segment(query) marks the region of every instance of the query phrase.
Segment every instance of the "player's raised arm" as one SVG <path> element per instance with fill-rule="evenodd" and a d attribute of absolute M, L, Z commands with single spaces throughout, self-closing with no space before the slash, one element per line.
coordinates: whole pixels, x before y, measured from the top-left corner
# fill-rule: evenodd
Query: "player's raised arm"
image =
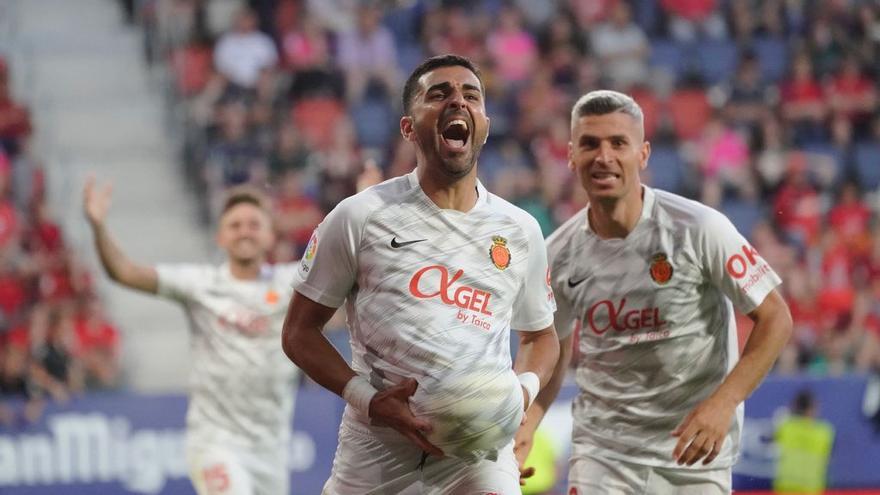
<path fill-rule="evenodd" d="M 111 279 L 123 285 L 133 289 L 155 294 L 158 289 L 158 276 L 155 268 L 138 264 L 129 259 L 113 239 L 106 226 L 105 220 L 111 203 L 112 189 L 111 184 L 97 185 L 93 176 L 86 180 L 83 193 L 83 205 L 84 213 L 92 230 L 95 245 L 102 265 L 105 271 Z"/>

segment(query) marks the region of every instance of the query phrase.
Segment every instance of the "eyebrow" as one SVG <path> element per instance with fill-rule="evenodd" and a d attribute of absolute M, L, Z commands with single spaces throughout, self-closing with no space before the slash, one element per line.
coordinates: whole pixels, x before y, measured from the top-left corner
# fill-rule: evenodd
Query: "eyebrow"
<path fill-rule="evenodd" d="M 426 94 L 436 90 L 448 91 L 452 88 L 452 84 L 449 82 L 442 82 L 433 85 L 426 90 Z M 470 84 L 466 83 L 462 85 L 463 90 L 468 91 L 476 91 L 481 93 L 481 89 L 477 86 Z"/>
<path fill-rule="evenodd" d="M 579 142 L 581 145 L 590 140 L 600 141 L 604 139 L 607 140 L 622 140 L 627 141 L 630 139 L 625 135 L 621 134 L 608 136 L 609 137 L 603 138 L 598 136 L 587 134 L 585 134 L 580 137 Z"/>

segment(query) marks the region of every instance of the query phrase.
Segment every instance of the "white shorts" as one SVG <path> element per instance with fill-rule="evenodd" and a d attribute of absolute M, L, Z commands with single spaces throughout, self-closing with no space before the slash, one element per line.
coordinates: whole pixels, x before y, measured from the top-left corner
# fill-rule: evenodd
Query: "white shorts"
<path fill-rule="evenodd" d="M 239 447 L 225 447 L 201 443 L 197 444 L 192 443 L 187 445 L 186 454 L 190 478 L 198 495 L 266 495 L 287 494 L 289 490 L 289 474 L 286 464 L 287 454 L 276 449 L 250 449 Z"/>
<path fill-rule="evenodd" d="M 518 464 L 513 453 L 513 441 L 491 458 L 469 461 L 448 457 L 442 458 L 428 457 L 421 468 L 422 451 L 399 433 L 389 428 L 368 428 L 349 424 L 344 420 L 340 428 L 339 441 L 330 478 L 325 485 L 321 495 L 520 495 Z"/>
<path fill-rule="evenodd" d="M 572 458 L 570 462 L 568 495 L 692 495 L 726 495 L 731 493 L 731 467 L 710 469 L 652 467 L 618 460 L 589 456 L 578 456 Z"/>

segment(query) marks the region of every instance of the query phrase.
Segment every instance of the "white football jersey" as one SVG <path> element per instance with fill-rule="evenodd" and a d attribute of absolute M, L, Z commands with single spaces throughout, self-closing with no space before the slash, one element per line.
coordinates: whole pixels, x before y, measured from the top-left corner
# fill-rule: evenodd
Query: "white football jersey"
<path fill-rule="evenodd" d="M 644 187 L 644 205 L 639 223 L 625 239 L 600 239 L 590 228 L 585 207 L 547 239 L 551 270 L 551 284 L 557 300 L 556 327 L 561 336 L 569 335 L 574 327 L 579 327 L 579 358 L 576 377 L 580 392 L 574 403 L 573 453 L 614 458 L 645 465 L 676 467 L 671 453 L 677 441 L 670 433 L 698 403 L 715 390 L 739 359 L 733 306 L 745 313 L 752 312 L 781 280 L 724 215 L 699 203 L 662 191 Z M 743 408 L 740 404 L 713 469 L 734 465 L 740 441 Z"/>
<path fill-rule="evenodd" d="M 159 278 L 159 295 L 178 301 L 183 305 L 191 326 L 190 346 L 191 351 L 190 396 L 187 417 L 188 436 L 191 441 L 231 445 L 264 446 L 289 444 L 291 418 L 296 390 L 295 383 L 300 371 L 285 357 L 280 344 L 281 329 L 292 292 L 291 280 L 298 264 L 264 265 L 259 279 L 250 281 L 236 279 L 230 274 L 228 265 L 166 264 L 157 266 Z"/>
<path fill-rule="evenodd" d="M 341 202 L 317 228 L 301 263 L 296 290 L 308 298 L 329 307 L 346 306 L 353 357 L 352 368 L 381 390 L 410 377 L 418 380 L 419 389 L 411 401 L 414 411 L 431 409 L 431 396 L 450 394 L 442 384 L 467 383 L 466 375 L 487 380 L 509 380 L 512 373 L 509 345 L 510 330 L 533 331 L 549 327 L 553 322 L 554 301 L 548 284 L 546 250 L 538 224 L 529 214 L 492 194 L 478 183 L 478 203 L 468 212 L 440 209 L 421 189 L 415 172 L 376 185 Z M 345 418 L 368 426 L 369 419 L 348 407 Z M 457 392 L 463 397 L 473 392 L 471 388 Z M 521 412 L 522 396 L 517 392 L 518 408 Z"/>

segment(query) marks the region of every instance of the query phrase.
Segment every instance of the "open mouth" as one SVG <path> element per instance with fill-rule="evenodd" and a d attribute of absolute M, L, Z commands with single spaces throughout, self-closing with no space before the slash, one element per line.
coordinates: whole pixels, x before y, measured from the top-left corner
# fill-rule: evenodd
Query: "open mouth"
<path fill-rule="evenodd" d="M 470 131 L 468 123 L 463 119 L 458 118 L 449 121 L 442 127 L 441 134 L 442 140 L 448 148 L 458 151 L 463 151 L 465 148 L 469 139 L 469 133 Z"/>
<path fill-rule="evenodd" d="M 614 181 L 620 178 L 620 175 L 612 172 L 606 171 L 595 171 L 590 174 L 591 179 L 596 182 L 601 183 L 609 183 Z"/>

